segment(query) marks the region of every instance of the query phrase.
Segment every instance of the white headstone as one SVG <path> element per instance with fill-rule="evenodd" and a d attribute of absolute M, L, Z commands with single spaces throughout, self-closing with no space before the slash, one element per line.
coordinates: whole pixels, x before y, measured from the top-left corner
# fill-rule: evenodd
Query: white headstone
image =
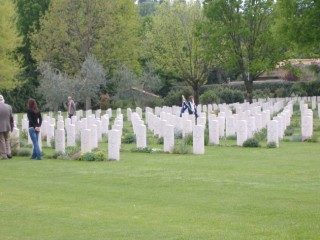
<path fill-rule="evenodd" d="M 137 130 L 137 135 L 136 133 L 137 141 L 137 148 L 145 148 L 147 147 L 146 138 L 146 126 L 144 125 L 138 125 Z"/>
<path fill-rule="evenodd" d="M 237 144 L 238 146 L 242 146 L 244 142 L 245 141 L 246 141 L 248 136 L 247 129 L 247 121 L 243 120 L 242 120 L 238 122 L 239 126 L 238 124 L 237 140 Z"/>
<path fill-rule="evenodd" d="M 193 154 L 203 154 L 205 153 L 204 142 L 204 127 L 201 125 L 195 125 L 193 129 Z"/>
<path fill-rule="evenodd" d="M 273 142 L 275 143 L 277 147 L 279 146 L 279 142 L 278 125 L 278 121 L 274 120 L 273 120 L 268 123 L 267 132 L 267 143 L 269 144 Z"/>
<path fill-rule="evenodd" d="M 168 152 L 172 153 L 174 146 L 174 126 L 172 125 L 166 125 L 164 137 L 164 152 Z"/>
<path fill-rule="evenodd" d="M 76 144 L 76 140 L 75 142 L 76 137 L 75 126 L 76 125 L 70 124 L 67 131 L 67 146 L 75 146 Z"/>
<path fill-rule="evenodd" d="M 212 144 L 219 145 L 219 121 L 216 119 L 212 119 L 214 120 L 209 120 L 209 143 Z"/>
<path fill-rule="evenodd" d="M 120 135 L 120 131 L 115 129 L 113 129 L 109 131 L 108 136 L 108 159 L 111 160 L 115 160 L 119 161 L 120 159 L 120 151 L 119 138 L 121 138 Z"/>
<path fill-rule="evenodd" d="M 91 152 L 92 149 L 91 144 L 91 130 L 89 129 L 83 129 L 81 132 L 81 153 L 83 154 L 89 152 Z"/>
<path fill-rule="evenodd" d="M 65 153 L 65 130 L 63 129 L 56 129 L 55 134 L 55 151 L 58 152 Z"/>

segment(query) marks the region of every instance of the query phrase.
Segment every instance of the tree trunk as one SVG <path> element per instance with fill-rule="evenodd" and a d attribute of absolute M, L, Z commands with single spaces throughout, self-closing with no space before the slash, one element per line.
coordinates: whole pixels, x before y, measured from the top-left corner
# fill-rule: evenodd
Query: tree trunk
<path fill-rule="evenodd" d="M 198 105 L 199 103 L 199 86 L 197 85 L 193 85 L 192 87 L 193 91 L 195 104 Z"/>
<path fill-rule="evenodd" d="M 86 110 L 90 110 L 91 108 L 91 99 L 92 98 L 88 97 L 86 99 Z"/>
<path fill-rule="evenodd" d="M 249 76 L 249 79 L 245 79 L 244 81 L 246 90 L 246 98 L 249 103 L 252 103 L 253 97 L 253 78 L 252 80 Z"/>

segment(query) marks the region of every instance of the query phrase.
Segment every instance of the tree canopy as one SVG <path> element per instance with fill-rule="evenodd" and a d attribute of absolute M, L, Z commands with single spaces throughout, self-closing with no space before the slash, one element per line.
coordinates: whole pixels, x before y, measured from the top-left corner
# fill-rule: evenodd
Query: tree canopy
<path fill-rule="evenodd" d="M 134 69 L 138 68 L 139 38 L 138 36 L 139 24 L 138 12 L 133 2 L 129 0 L 119 0 L 115 1 L 109 0 L 52 0 L 49 9 L 40 21 L 40 30 L 32 35 L 32 54 L 38 62 L 50 62 L 54 67 L 71 74 L 75 74 L 80 68 L 86 57 L 93 53 L 106 69 L 112 69 L 121 63 L 129 66 Z"/>
<path fill-rule="evenodd" d="M 157 9 L 146 34 L 145 49 L 147 49 L 146 58 L 154 62 L 156 67 L 167 74 L 175 77 L 193 89 L 196 101 L 198 101 L 199 90 L 200 86 L 206 83 L 208 69 L 211 64 L 210 60 L 205 58 L 205 46 L 201 35 L 198 31 L 198 24 L 205 20 L 204 19 L 200 5 L 196 4 L 189 5 L 182 3 L 176 3 L 172 5 L 167 3 L 162 3 Z"/>
<path fill-rule="evenodd" d="M 281 58 L 280 49 L 272 33 L 271 28 L 273 20 L 273 14 L 274 0 L 232 0 L 228 1 L 222 0 L 207 0 L 205 3 L 205 12 L 211 23 L 205 28 L 210 32 L 211 52 L 216 53 L 221 64 L 225 67 L 233 69 L 238 72 L 244 82 L 246 87 L 248 100 L 252 102 L 253 81 L 266 70 L 274 68 L 276 64 Z"/>
<path fill-rule="evenodd" d="M 18 62 L 16 62 L 14 58 L 13 53 L 17 46 L 21 43 L 21 39 L 18 34 L 14 20 L 15 20 L 16 16 L 14 5 L 10 0 L 1 0 L 0 9 L 0 86 L 6 88 L 10 88 L 14 87 L 16 75 L 19 73 L 20 69 Z"/>
<path fill-rule="evenodd" d="M 313 57 L 319 56 L 320 52 L 320 1 L 310 0 L 278 0 L 276 4 L 276 23 L 275 27 L 277 34 L 285 43 L 291 47 L 290 50 L 294 50 L 299 56 L 306 57 L 310 56 Z"/>

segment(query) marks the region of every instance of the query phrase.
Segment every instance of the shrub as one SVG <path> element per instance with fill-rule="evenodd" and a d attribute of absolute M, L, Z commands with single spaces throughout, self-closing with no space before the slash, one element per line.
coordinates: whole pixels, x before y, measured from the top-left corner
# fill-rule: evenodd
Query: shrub
<path fill-rule="evenodd" d="M 21 139 L 28 139 L 28 132 L 26 130 L 22 130 L 21 133 Z"/>
<path fill-rule="evenodd" d="M 191 94 L 192 96 L 192 91 L 188 88 L 185 88 L 181 89 L 173 89 L 168 93 L 164 99 L 164 104 L 168 106 L 176 105 L 180 106 L 182 101 L 182 95 L 184 95 L 187 99 Z"/>
<path fill-rule="evenodd" d="M 308 138 L 304 140 L 304 142 L 308 142 L 317 143 L 318 141 L 318 136 L 315 134 L 313 134 L 311 138 Z"/>
<path fill-rule="evenodd" d="M 93 152 L 89 152 L 87 153 L 86 153 L 82 155 L 81 156 L 79 159 L 79 161 L 94 161 L 95 157 L 94 158 L 94 154 Z"/>
<path fill-rule="evenodd" d="M 176 143 L 174 147 L 173 152 L 175 154 L 187 154 L 191 153 L 190 145 L 189 147 L 185 142 L 186 141 L 180 141 Z"/>
<path fill-rule="evenodd" d="M 207 129 L 205 129 L 204 138 L 204 145 L 207 146 L 209 145 L 209 130 Z"/>
<path fill-rule="evenodd" d="M 267 130 L 268 129 L 264 128 L 259 132 L 257 132 L 255 133 L 253 138 L 257 140 L 258 142 L 266 140 L 267 136 Z"/>
<path fill-rule="evenodd" d="M 136 137 L 134 133 L 126 133 L 122 138 L 122 143 L 128 144 L 135 143 L 136 141 Z"/>
<path fill-rule="evenodd" d="M 75 142 L 77 147 L 81 147 L 81 139 L 80 138 L 76 138 L 76 141 Z"/>
<path fill-rule="evenodd" d="M 164 139 L 165 138 L 161 137 L 159 139 L 158 137 L 157 143 L 161 145 L 164 144 Z"/>
<path fill-rule="evenodd" d="M 105 153 L 99 150 L 99 151 L 94 152 L 95 160 L 93 161 L 105 161 L 107 158 Z"/>
<path fill-rule="evenodd" d="M 243 143 L 243 147 L 247 147 L 254 148 L 260 147 L 260 145 L 258 141 L 259 140 L 257 140 L 254 138 L 250 138 L 248 139 Z"/>
<path fill-rule="evenodd" d="M 286 97 L 286 90 L 283 88 L 279 88 L 275 90 L 275 97 L 281 98 Z"/>
<path fill-rule="evenodd" d="M 244 101 L 244 96 L 243 92 L 229 88 L 224 88 L 218 92 L 218 95 L 220 99 L 220 103 L 225 103 L 229 104 L 231 103 L 240 102 L 240 103 Z"/>
<path fill-rule="evenodd" d="M 182 131 L 182 130 L 175 128 L 174 131 L 174 138 L 177 139 L 182 139 L 183 136 Z"/>
<path fill-rule="evenodd" d="M 231 136 L 227 136 L 226 139 L 227 140 L 237 140 L 237 136 L 235 135 L 229 135 Z"/>
<path fill-rule="evenodd" d="M 200 96 L 200 98 L 199 99 L 201 104 L 206 104 L 219 103 L 219 98 L 217 94 L 214 90 L 209 90 L 205 92 Z"/>
<path fill-rule="evenodd" d="M 24 148 L 22 148 L 17 152 L 17 156 L 21 156 L 26 157 L 27 156 L 31 156 L 32 153 L 30 149 Z"/>
<path fill-rule="evenodd" d="M 183 139 L 185 144 L 188 145 L 193 145 L 193 135 L 192 134 L 188 134 L 183 138 L 185 139 Z"/>
<path fill-rule="evenodd" d="M 302 140 L 302 136 L 300 135 L 292 135 L 291 141 L 294 142 L 301 142 Z"/>
<path fill-rule="evenodd" d="M 67 159 L 68 156 L 64 153 L 62 152 L 54 152 L 52 156 L 50 156 L 54 159 L 63 159 L 63 160 Z"/>
<path fill-rule="evenodd" d="M 80 152 L 81 150 L 79 146 L 69 146 L 67 147 L 66 147 L 65 151 L 67 155 L 71 157 L 72 156 Z"/>
<path fill-rule="evenodd" d="M 50 146 L 53 148 L 55 148 L 55 140 L 56 139 L 52 138 L 50 140 Z"/>
<path fill-rule="evenodd" d="M 288 126 L 285 131 L 285 136 L 292 136 L 294 133 L 294 127 L 292 126 Z"/>
<path fill-rule="evenodd" d="M 253 98 L 257 99 L 258 98 L 266 98 L 271 96 L 270 90 L 268 89 L 263 90 L 261 89 L 256 89 L 258 90 L 254 90 L 253 93 Z"/>
<path fill-rule="evenodd" d="M 30 147 L 31 145 L 32 144 L 28 144 L 27 140 L 23 139 L 20 139 L 20 147 Z"/>
<path fill-rule="evenodd" d="M 271 142 L 267 144 L 267 148 L 277 148 L 277 144 L 275 142 Z"/>
<path fill-rule="evenodd" d="M 81 156 L 79 159 L 79 161 L 105 161 L 106 159 L 106 154 L 104 152 L 100 151 L 95 151 L 97 152 L 89 152 L 82 155 Z"/>
<path fill-rule="evenodd" d="M 15 137 L 11 137 L 10 140 L 11 153 L 13 156 L 17 155 L 17 154 L 20 149 L 20 142 L 19 138 Z"/>
<path fill-rule="evenodd" d="M 135 152 L 136 154 L 136 152 L 143 153 L 151 153 L 154 151 L 150 148 L 146 147 L 144 148 L 135 148 L 131 149 L 131 152 Z"/>

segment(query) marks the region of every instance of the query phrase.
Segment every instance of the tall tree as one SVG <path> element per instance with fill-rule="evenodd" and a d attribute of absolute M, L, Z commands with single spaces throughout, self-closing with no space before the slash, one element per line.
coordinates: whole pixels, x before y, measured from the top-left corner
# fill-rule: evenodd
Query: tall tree
<path fill-rule="evenodd" d="M 320 57 L 320 1 L 310 0 L 278 0 L 276 4 L 276 23 L 275 28 L 277 33 L 282 39 L 288 45 L 293 48 L 296 53 L 303 57 L 309 56 L 314 57 Z"/>
<path fill-rule="evenodd" d="M 138 68 L 138 46 L 139 40 L 138 35 L 139 21 L 137 8 L 131 0 L 119 0 L 115 1 L 111 0 L 52 0 L 49 10 L 41 20 L 39 31 L 32 35 L 33 45 L 32 54 L 37 61 L 42 62 L 50 62 L 52 66 L 70 74 L 74 74 L 78 72 L 86 57 L 91 54 L 95 55 L 105 68 L 111 69 L 121 63 L 123 63 L 133 68 Z"/>
<path fill-rule="evenodd" d="M 82 64 L 81 69 L 75 76 L 70 76 L 62 72 L 57 69 L 52 68 L 49 63 L 40 63 L 38 68 L 40 73 L 40 85 L 38 90 L 43 93 L 45 92 L 44 97 L 48 108 L 57 111 L 60 106 L 66 101 L 67 97 L 71 95 L 79 102 L 86 102 L 86 109 L 90 109 L 91 98 L 99 98 L 99 93 L 100 87 L 106 85 L 106 75 L 105 71 L 99 62 L 92 56 L 88 56 Z"/>
<path fill-rule="evenodd" d="M 0 9 L 0 84 L 1 88 L 9 88 L 14 87 L 14 80 L 20 69 L 19 64 L 15 61 L 13 57 L 13 53 L 16 47 L 21 43 L 21 39 L 19 38 L 14 20 L 15 18 L 15 12 L 13 3 L 9 0 L 1 0 Z"/>
<path fill-rule="evenodd" d="M 252 103 L 253 81 L 257 79 L 264 71 L 274 68 L 276 64 L 281 58 L 280 50 L 275 38 L 272 34 L 271 28 L 273 23 L 273 14 L 274 0 L 206 0 L 204 4 L 205 6 L 205 12 L 210 21 L 207 30 L 210 34 L 210 41 L 212 48 L 212 53 L 217 53 L 218 59 L 223 66 L 238 72 L 245 84 L 247 95 L 247 99 Z"/>
<path fill-rule="evenodd" d="M 148 58 L 155 63 L 156 68 L 167 73 L 169 75 L 174 76 L 187 85 L 192 87 L 196 102 L 198 102 L 199 94 L 199 87 L 206 83 L 208 68 L 212 63 L 205 58 L 206 54 L 203 42 L 202 35 L 198 34 L 198 24 L 204 20 L 204 18 L 200 5 L 196 4 L 191 4 L 187 5 L 182 3 L 176 3 L 172 5 L 164 3 L 158 7 L 152 20 L 149 29 L 146 34 L 145 48 L 146 50 L 146 58 Z"/>
<path fill-rule="evenodd" d="M 31 54 L 31 46 L 30 35 L 35 31 L 39 30 L 39 22 L 40 18 L 48 8 L 51 0 L 27 0 L 29 1 L 21 0 L 13 0 L 16 6 L 17 16 L 17 24 L 19 32 L 22 37 L 22 45 L 17 48 L 17 53 L 22 57 L 21 62 L 24 69 L 22 79 L 27 80 L 28 84 L 27 85 L 33 85 L 37 86 L 38 84 L 37 75 L 38 77 L 36 64 Z M 32 86 L 31 89 L 36 89 Z"/>

